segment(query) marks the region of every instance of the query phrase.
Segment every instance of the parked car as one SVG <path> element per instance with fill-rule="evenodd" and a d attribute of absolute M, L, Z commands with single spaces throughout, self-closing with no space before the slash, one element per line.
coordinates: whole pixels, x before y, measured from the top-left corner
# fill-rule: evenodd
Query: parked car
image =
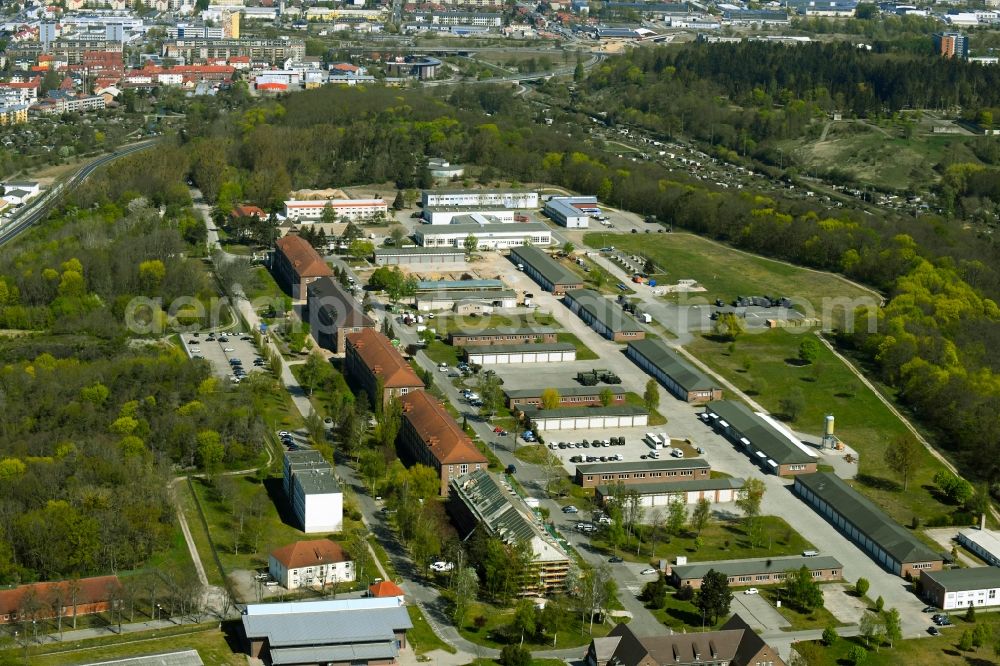
<path fill-rule="evenodd" d="M 927 606 L 922 609 L 922 612 L 927 613 L 936 613 L 938 609 L 934 606 Z"/>
<path fill-rule="evenodd" d="M 611 557 L 608 561 L 611 563 L 621 563 L 624 561 L 622 557 L 616 555 Z"/>
<path fill-rule="evenodd" d="M 755 595 L 759 594 L 759 592 L 758 588 L 752 587 L 751 588 L 747 588 L 744 592 L 745 595 Z"/>
<path fill-rule="evenodd" d="M 448 572 L 453 570 L 455 565 L 451 562 L 440 561 L 436 561 L 430 565 L 430 570 L 440 573 Z"/>
<path fill-rule="evenodd" d="M 928 629 L 928 633 L 932 636 L 940 636 L 940 632 L 938 628 L 935 626 L 930 626 Z"/>
<path fill-rule="evenodd" d="M 575 514 L 579 512 L 578 508 L 573 505 L 568 505 L 562 508 L 563 513 L 571 514 Z"/>
<path fill-rule="evenodd" d="M 511 475 L 517 474 L 516 473 L 516 468 L 513 464 L 509 464 L 506 469 L 506 474 Z"/>
<path fill-rule="evenodd" d="M 639 573 L 642 575 L 654 575 L 658 573 L 657 569 L 650 567 L 644 569 Z"/>

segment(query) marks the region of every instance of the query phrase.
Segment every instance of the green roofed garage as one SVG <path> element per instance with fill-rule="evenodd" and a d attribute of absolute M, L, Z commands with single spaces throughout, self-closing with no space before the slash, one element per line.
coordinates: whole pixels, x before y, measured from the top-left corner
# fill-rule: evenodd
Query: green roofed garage
<path fill-rule="evenodd" d="M 817 457 L 784 426 L 766 414 L 754 412 L 741 403 L 733 401 L 716 401 L 708 404 L 699 418 L 724 435 L 747 455 L 766 472 L 781 476 L 811 473 L 817 471 Z"/>
<path fill-rule="evenodd" d="M 831 473 L 819 472 L 796 476 L 792 491 L 825 518 L 874 560 L 888 571 L 903 577 L 918 577 L 922 571 L 939 571 L 943 565 L 943 558 L 933 551 L 905 528 L 901 526 L 870 501 L 852 488 L 843 480 Z"/>
<path fill-rule="evenodd" d="M 630 342 L 625 354 L 642 369 L 656 379 L 675 397 L 690 403 L 718 400 L 722 399 L 722 389 L 718 382 L 712 379 L 689 363 L 662 341 L 655 339 L 645 339 Z"/>

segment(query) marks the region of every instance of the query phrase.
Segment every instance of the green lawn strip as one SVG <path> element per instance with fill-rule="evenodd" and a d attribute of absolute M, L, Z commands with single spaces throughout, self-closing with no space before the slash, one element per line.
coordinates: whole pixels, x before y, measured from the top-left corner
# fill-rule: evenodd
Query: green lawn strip
<path fill-rule="evenodd" d="M 398 577 L 387 553 L 381 543 L 372 538 L 367 539 L 371 545 L 376 557 L 382 566 L 382 567 L 392 580 L 396 580 Z"/>
<path fill-rule="evenodd" d="M 260 506 L 263 510 L 261 535 L 257 543 L 257 550 L 253 552 L 251 544 L 242 544 L 238 550 L 235 546 L 235 536 L 239 526 L 239 516 L 218 500 L 216 492 L 204 480 L 194 479 L 194 487 L 206 517 L 212 537 L 222 563 L 227 573 L 237 569 L 261 569 L 268 565 L 268 553 L 275 548 L 303 539 L 304 535 L 298 528 L 284 522 L 275 503 L 285 501 L 279 478 L 271 477 L 263 485 L 251 476 L 234 477 L 236 493 L 231 505 L 245 510 L 243 530 L 250 530 L 251 519 L 249 507 L 256 493 L 264 493 Z M 290 508 L 282 507 L 282 512 L 290 513 Z M 319 538 L 324 535 L 317 535 L 310 538 Z"/>
<path fill-rule="evenodd" d="M 940 628 L 942 636 L 934 637 L 927 635 L 920 638 L 897 641 L 890 649 L 887 643 L 877 649 L 873 643 L 867 647 L 868 652 L 864 661 L 864 666 L 897 666 L 902 663 L 908 666 L 963 666 L 996 664 L 996 656 L 992 639 L 980 648 L 962 652 L 958 646 L 963 631 L 975 625 L 964 621 L 960 615 L 953 615 L 954 626 Z M 793 644 L 811 666 L 835 666 L 851 663 L 847 656 L 853 646 L 865 647 L 864 637 L 858 637 L 840 638 L 829 647 L 818 641 L 801 642 Z M 992 637 L 1000 635 L 1000 613 L 977 613 L 977 622 L 989 625 L 992 629 Z"/>
<path fill-rule="evenodd" d="M 761 587 L 759 592 L 778 613 L 790 623 L 789 627 L 784 628 L 785 631 L 794 631 L 816 629 L 822 630 L 830 626 L 836 627 L 845 625 L 835 618 L 831 612 L 822 606 L 810 611 L 804 611 L 788 603 L 787 599 L 783 599 L 781 585 Z M 776 606 L 778 600 L 782 600 L 781 607 Z M 737 594 L 743 593 L 737 590 Z"/>
<path fill-rule="evenodd" d="M 146 562 L 145 567 L 150 570 L 158 570 L 177 571 L 186 570 L 193 566 L 185 538 L 179 524 L 175 524 L 170 538 L 169 547 L 156 551 L 150 559 Z M 187 485 L 182 485 L 178 487 L 178 492 Z"/>
<path fill-rule="evenodd" d="M 435 339 L 424 347 L 424 351 L 429 358 L 436 364 L 444 363 L 453 369 L 457 364 L 461 357 L 461 348 L 452 346 L 441 340 Z M 445 373 L 437 373 L 442 377 L 446 376 Z"/>
<path fill-rule="evenodd" d="M 761 516 L 762 545 L 752 547 L 745 533 L 742 521 L 713 521 L 701 532 L 701 548 L 695 548 L 696 535 L 689 533 L 671 538 L 668 543 L 661 529 L 654 549 L 651 553 L 651 529 L 643 524 L 638 530 L 642 543 L 637 555 L 636 535 L 632 535 L 619 550 L 619 555 L 628 560 L 639 562 L 654 562 L 660 559 L 672 559 L 678 555 L 688 556 L 689 563 L 709 561 L 801 555 L 802 551 L 812 549 L 812 544 L 796 531 L 781 518 L 776 516 Z M 602 530 L 592 540 L 593 545 L 609 555 L 613 550 L 606 538 L 607 532 Z M 647 510 L 646 521 L 650 515 Z"/>
<path fill-rule="evenodd" d="M 908 435 L 908 431 L 900 420 L 837 358 L 824 345 L 815 361 L 808 365 L 797 365 L 798 349 L 805 335 L 778 329 L 764 333 L 740 336 L 731 352 L 729 343 L 698 336 L 686 348 L 718 373 L 746 392 L 773 413 L 781 413 L 783 399 L 798 396 L 801 400 L 801 410 L 790 425 L 799 431 L 815 435 L 821 435 L 825 416 L 830 413 L 836 417 L 836 435 L 860 454 L 860 471 L 855 487 L 873 500 L 901 524 L 909 524 L 915 514 L 925 522 L 934 516 L 953 512 L 955 508 L 939 502 L 931 492 L 933 475 L 944 468 L 943 464 L 922 448 L 918 466 L 904 494 L 894 470 L 884 461 L 885 449 L 895 438 Z"/>
<path fill-rule="evenodd" d="M 535 312 L 529 315 L 506 315 L 494 314 L 483 316 L 470 316 L 448 315 L 437 316 L 434 320 L 427 321 L 428 328 L 435 328 L 439 336 L 446 339 L 451 331 L 470 330 L 475 331 L 498 328 L 512 329 L 530 327 L 536 328 L 540 327 L 561 328 L 552 315 Z"/>
<path fill-rule="evenodd" d="M 843 296 L 852 298 L 871 295 L 866 291 L 851 285 L 831 274 L 811 271 L 754 255 L 750 255 L 690 234 L 679 233 L 650 235 L 612 234 L 592 231 L 584 236 L 585 245 L 598 248 L 611 245 L 630 254 L 641 254 L 652 259 L 658 266 L 667 270 L 667 283 L 674 283 L 682 279 L 694 279 L 708 291 L 678 296 L 671 294 L 669 300 L 680 298 L 683 303 L 710 303 L 719 298 L 728 303 L 740 295 L 760 295 L 785 296 L 811 302 L 819 313 L 824 298 Z"/>
<path fill-rule="evenodd" d="M 246 655 L 234 654 L 217 622 L 198 625 L 185 625 L 152 631 L 109 636 L 79 641 L 56 643 L 30 648 L 29 663 L 35 666 L 59 666 L 110 660 L 136 656 L 153 655 L 195 648 L 205 664 L 246 664 Z M 23 656 L 23 649 L 13 649 L 0 653 L 16 664 Z"/>
<path fill-rule="evenodd" d="M 544 463 L 551 455 L 547 448 L 542 445 L 536 444 L 534 445 L 522 445 L 514 452 L 514 456 L 520 460 L 531 464 L 540 465 Z"/>
<path fill-rule="evenodd" d="M 222 585 L 223 581 L 212 555 L 210 539 L 199 514 L 189 486 L 186 481 L 180 481 L 176 486 L 175 491 L 185 515 L 190 532 L 209 583 L 213 585 Z"/>
<path fill-rule="evenodd" d="M 702 615 L 693 602 L 680 599 L 673 593 L 667 593 L 664 608 L 648 608 L 655 618 L 665 625 L 673 629 L 686 631 L 692 628 L 711 630 L 720 628 L 729 618 L 720 618 L 715 625 L 703 619 Z"/>
<path fill-rule="evenodd" d="M 504 608 L 482 602 L 473 602 L 470 606 L 458 628 L 461 635 L 468 640 L 479 645 L 499 649 L 508 644 L 521 644 L 521 635 L 507 635 L 506 631 L 512 622 L 514 612 L 513 608 Z M 569 627 L 562 630 L 557 634 L 554 646 L 552 634 L 541 636 L 524 636 L 523 646 L 532 651 L 567 648 L 587 645 L 593 637 L 605 636 L 615 626 L 610 623 L 602 624 L 595 621 L 591 636 L 589 617 L 583 622 L 580 613 L 572 612 L 567 615 Z"/>
<path fill-rule="evenodd" d="M 575 334 L 567 332 L 559 332 L 557 335 L 557 342 L 564 343 L 570 343 L 574 345 L 576 349 L 576 360 L 581 361 L 592 360 L 596 360 L 600 358 L 598 354 L 584 344 Z"/>
<path fill-rule="evenodd" d="M 410 604 L 407 608 L 413 627 L 407 634 L 407 638 L 415 653 L 419 655 L 423 655 L 434 650 L 443 650 L 452 654 L 458 652 L 455 648 L 441 640 L 434 632 L 418 606 Z"/>
<path fill-rule="evenodd" d="M 259 299 L 274 299 L 283 305 L 286 296 L 284 292 L 267 269 L 263 267 L 258 267 L 253 270 L 253 281 L 244 288 L 245 293 L 250 300 L 255 301 Z"/>
<path fill-rule="evenodd" d="M 660 426 L 667 424 L 667 419 L 658 410 L 654 409 L 649 412 L 648 426 Z M 642 397 L 632 391 L 625 394 L 625 403 L 629 405 L 646 409 L 645 403 Z"/>

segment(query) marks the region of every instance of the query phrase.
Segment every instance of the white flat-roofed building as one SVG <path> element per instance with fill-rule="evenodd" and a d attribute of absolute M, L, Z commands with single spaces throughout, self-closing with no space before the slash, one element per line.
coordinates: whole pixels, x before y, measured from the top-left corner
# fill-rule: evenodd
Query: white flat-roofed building
<path fill-rule="evenodd" d="M 339 218 L 345 218 L 352 220 L 372 219 L 379 215 L 387 215 L 388 207 L 384 199 L 339 199 L 337 200 L 293 200 L 285 201 L 285 217 L 290 220 L 301 222 L 313 222 L 321 220 L 325 209 L 329 206 Z"/>
<path fill-rule="evenodd" d="M 482 190 L 425 190 L 422 194 L 422 207 L 469 206 L 484 206 L 517 209 L 535 209 L 539 207 L 539 198 L 537 192 L 522 190 Z"/>
<path fill-rule="evenodd" d="M 923 571 L 920 576 L 921 592 L 925 599 L 945 611 L 951 610 L 960 611 L 972 607 L 976 608 L 995 607 L 1000 605 L 1000 567 L 989 566 L 935 571 Z"/>
<path fill-rule="evenodd" d="M 589 215 L 599 211 L 596 197 L 552 197 L 545 205 L 544 212 L 559 225 L 569 228 L 587 228 L 589 224 Z"/>
<path fill-rule="evenodd" d="M 432 206 L 423 209 L 422 218 L 424 222 L 433 225 L 451 224 L 456 217 L 476 214 L 500 223 L 513 223 L 515 219 L 515 213 L 513 209 L 485 206 L 459 206 L 437 207 Z"/>
<path fill-rule="evenodd" d="M 1000 534 L 992 530 L 967 528 L 960 530 L 957 536 L 957 541 L 985 562 L 991 566 L 1000 567 Z"/>
<path fill-rule="evenodd" d="M 528 244 L 539 246 L 549 246 L 552 242 L 552 231 L 543 223 L 494 224 L 472 223 L 441 225 L 422 225 L 415 230 L 414 237 L 422 247 L 463 247 L 466 239 L 471 235 L 476 237 L 479 250 L 512 248 Z"/>
<path fill-rule="evenodd" d="M 343 492 L 334 476 L 333 469 L 320 453 L 314 450 L 286 451 L 284 461 L 284 487 L 286 495 L 291 501 L 293 512 L 305 533 L 339 532 L 343 526 Z"/>

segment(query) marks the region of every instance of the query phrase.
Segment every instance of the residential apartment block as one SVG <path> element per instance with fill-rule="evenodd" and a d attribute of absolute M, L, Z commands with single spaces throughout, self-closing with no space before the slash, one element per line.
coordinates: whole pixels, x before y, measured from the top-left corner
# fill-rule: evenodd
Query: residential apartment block
<path fill-rule="evenodd" d="M 343 524 L 343 494 L 332 468 L 319 452 L 311 450 L 285 451 L 283 466 L 283 487 L 294 514 L 304 532 L 309 533 L 341 531 Z"/>
<path fill-rule="evenodd" d="M 448 495 L 448 485 L 452 479 L 487 467 L 488 461 L 460 426 L 439 401 L 425 391 L 411 391 L 402 398 L 402 410 L 403 422 L 399 434 L 399 440 L 414 462 L 433 467 L 441 479 L 440 492 L 442 496 Z"/>
<path fill-rule="evenodd" d="M 365 328 L 357 333 L 350 333 L 346 337 L 345 373 L 367 392 L 374 405 L 379 400 L 386 405 L 392 398 L 401 398 L 411 392 L 424 388 L 424 383 L 385 335 L 371 328 Z M 380 386 L 382 393 L 378 395 Z"/>
<path fill-rule="evenodd" d="M 304 223 L 320 221 L 328 208 L 336 215 L 337 220 L 346 219 L 351 221 L 375 219 L 378 215 L 386 215 L 388 211 L 388 206 L 384 199 L 337 199 L 335 200 L 310 200 L 306 201 L 294 200 L 285 201 L 285 217 L 290 220 Z"/>
<path fill-rule="evenodd" d="M 711 467 L 708 462 L 702 459 L 686 459 L 666 458 L 662 460 L 644 460 L 620 462 L 577 464 L 575 472 L 575 483 L 585 488 L 591 488 L 599 486 L 607 486 L 618 483 L 628 485 L 661 482 L 669 482 L 705 480 L 710 478 Z"/>
<path fill-rule="evenodd" d="M 278 239 L 275 244 L 276 250 L 272 258 L 272 268 L 283 285 L 288 288 L 293 299 L 302 300 L 307 298 L 309 285 L 322 278 L 330 278 L 333 274 L 332 269 L 308 242 L 298 235 L 291 234 Z"/>
<path fill-rule="evenodd" d="M 375 328 L 375 322 L 364 313 L 361 303 L 332 277 L 322 277 L 308 285 L 307 314 L 306 318 L 310 326 L 310 331 L 320 346 L 337 354 L 346 353 L 346 336 L 366 328 Z"/>

